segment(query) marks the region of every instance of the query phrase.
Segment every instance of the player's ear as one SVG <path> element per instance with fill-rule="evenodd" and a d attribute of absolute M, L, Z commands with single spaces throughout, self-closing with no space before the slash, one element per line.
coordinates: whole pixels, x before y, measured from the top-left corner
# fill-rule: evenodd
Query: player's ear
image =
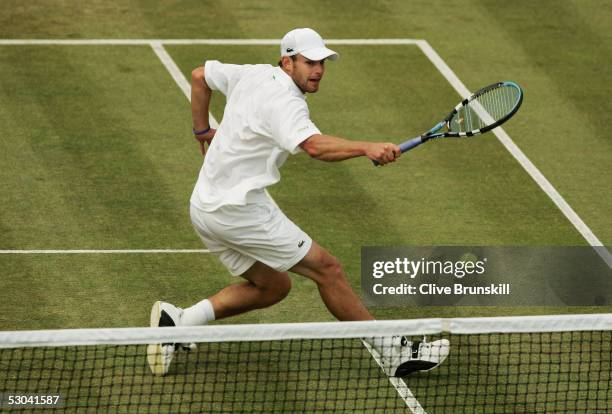
<path fill-rule="evenodd" d="M 281 58 L 280 65 L 282 68 L 291 71 L 293 68 L 293 60 L 291 57 L 287 56 L 282 56 Z"/>

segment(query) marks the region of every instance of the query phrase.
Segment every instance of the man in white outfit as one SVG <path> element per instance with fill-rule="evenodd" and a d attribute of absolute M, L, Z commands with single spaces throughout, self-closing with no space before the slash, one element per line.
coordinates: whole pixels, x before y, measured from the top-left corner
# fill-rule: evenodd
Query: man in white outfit
<path fill-rule="evenodd" d="M 315 159 L 326 161 L 338 161 L 364 156 L 383 165 L 394 162 L 401 154 L 399 147 L 392 143 L 354 141 L 323 134 L 310 119 L 305 93 L 316 93 L 325 72 L 326 60 L 337 60 L 338 54 L 326 47 L 321 36 L 312 29 L 303 28 L 289 31 L 281 40 L 281 59 L 278 67 L 267 65 L 238 65 L 209 61 L 192 71 L 192 103 L 193 131 L 205 160 L 191 198 L 190 214 L 194 228 L 209 250 L 218 257 L 232 275 L 245 279 L 243 283 L 229 285 L 215 294 L 186 309 L 179 308 L 166 302 L 155 302 L 151 314 L 151 326 L 193 326 L 273 305 L 286 297 L 292 286 L 288 271 L 307 277 L 316 283 L 322 299 L 330 312 L 340 321 L 373 320 L 372 316 L 351 288 L 339 261 L 290 220 L 267 195 L 265 188 L 280 181 L 279 169 L 289 156 L 303 151 Z M 448 340 L 431 342 L 399 342 L 386 370 L 389 376 L 406 372 L 406 363 L 413 361 L 419 370 L 435 368 L 448 355 Z M 149 346 L 149 362 L 154 373 L 164 375 L 179 344 L 157 344 Z M 210 129 L 209 106 L 213 91 L 222 92 L 227 100 L 222 121 L 218 130 Z"/>

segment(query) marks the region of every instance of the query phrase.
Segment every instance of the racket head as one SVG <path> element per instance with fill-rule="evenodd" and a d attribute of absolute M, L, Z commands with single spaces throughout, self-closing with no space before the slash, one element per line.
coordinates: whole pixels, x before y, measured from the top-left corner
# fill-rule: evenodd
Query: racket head
<path fill-rule="evenodd" d="M 470 136 L 486 132 L 501 125 L 509 119 L 517 112 L 521 105 L 523 100 L 523 92 L 521 87 L 516 83 L 509 81 L 495 83 L 487 86 L 477 91 L 472 95 L 458 104 L 445 120 L 448 131 L 447 136 Z"/>

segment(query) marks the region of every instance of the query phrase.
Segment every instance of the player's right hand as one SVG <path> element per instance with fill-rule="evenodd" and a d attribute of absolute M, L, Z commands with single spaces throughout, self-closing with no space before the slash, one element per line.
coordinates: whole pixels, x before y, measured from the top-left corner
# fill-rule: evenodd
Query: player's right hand
<path fill-rule="evenodd" d="M 366 156 L 370 159 L 377 162 L 381 165 L 384 165 L 388 163 L 393 162 L 401 155 L 401 151 L 399 147 L 395 144 L 391 143 L 370 143 L 370 144 L 366 151 Z"/>

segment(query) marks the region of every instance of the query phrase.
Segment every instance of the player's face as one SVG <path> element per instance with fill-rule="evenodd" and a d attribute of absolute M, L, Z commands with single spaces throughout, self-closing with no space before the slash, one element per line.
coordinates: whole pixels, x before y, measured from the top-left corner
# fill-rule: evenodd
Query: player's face
<path fill-rule="evenodd" d="M 300 89 L 305 93 L 314 93 L 318 91 L 319 85 L 325 71 L 325 59 L 318 61 L 314 61 L 306 58 L 298 53 L 295 60 L 288 59 L 290 63 L 285 66 L 286 70 Z"/>

